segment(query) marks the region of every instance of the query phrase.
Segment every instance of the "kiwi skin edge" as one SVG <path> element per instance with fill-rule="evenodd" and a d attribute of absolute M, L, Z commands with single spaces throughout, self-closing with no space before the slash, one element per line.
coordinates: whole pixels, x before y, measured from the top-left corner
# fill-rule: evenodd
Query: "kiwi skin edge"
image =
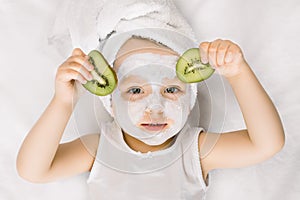
<path fill-rule="evenodd" d="M 199 48 L 191 48 L 184 52 L 180 57 L 177 62 L 176 67 L 176 72 L 177 76 L 182 82 L 189 83 L 193 83 L 200 82 L 207 79 L 214 73 L 215 69 L 213 69 L 209 63 L 205 64 L 202 63 L 200 57 L 200 53 Z"/>
<path fill-rule="evenodd" d="M 117 85 L 118 81 L 117 76 L 115 72 L 111 66 L 110 68 L 110 66 L 102 54 L 97 50 L 93 50 L 87 55 L 91 58 L 89 58 L 89 62 L 94 66 L 94 69 L 90 72 L 93 78 L 85 84 L 81 84 L 90 92 L 98 96 L 105 96 L 113 92 Z"/>

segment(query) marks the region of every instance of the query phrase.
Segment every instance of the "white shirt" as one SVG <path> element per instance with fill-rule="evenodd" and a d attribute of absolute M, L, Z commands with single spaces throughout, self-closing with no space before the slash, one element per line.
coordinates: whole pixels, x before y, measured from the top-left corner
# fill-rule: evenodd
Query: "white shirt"
<path fill-rule="evenodd" d="M 175 137 L 172 145 L 165 149 L 157 151 L 145 153 L 137 152 L 130 148 L 124 140 L 122 132 L 118 125 L 114 122 L 102 124 L 100 140 L 97 151 L 96 157 L 87 182 L 90 194 L 92 200 L 117 200 L 121 199 L 130 200 L 161 200 L 193 200 L 195 199 L 200 200 L 205 198 L 205 193 L 209 185 L 210 179 L 208 174 L 207 186 L 203 179 L 198 148 L 198 136 L 203 129 L 199 127 L 193 127 L 185 126 Z"/>

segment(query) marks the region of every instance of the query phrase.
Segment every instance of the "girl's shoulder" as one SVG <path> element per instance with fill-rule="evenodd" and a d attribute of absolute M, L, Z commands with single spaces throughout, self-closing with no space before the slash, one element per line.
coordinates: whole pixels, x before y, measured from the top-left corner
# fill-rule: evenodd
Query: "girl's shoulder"
<path fill-rule="evenodd" d="M 80 137 L 81 142 L 82 144 L 91 155 L 95 156 L 97 151 L 100 138 L 100 134 L 99 133 L 95 133 L 93 134 L 88 134 Z"/>

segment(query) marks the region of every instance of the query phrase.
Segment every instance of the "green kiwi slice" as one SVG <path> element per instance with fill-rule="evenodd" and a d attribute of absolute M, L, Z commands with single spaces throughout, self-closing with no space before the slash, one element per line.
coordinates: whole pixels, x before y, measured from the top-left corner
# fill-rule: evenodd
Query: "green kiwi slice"
<path fill-rule="evenodd" d="M 176 73 L 178 78 L 182 81 L 186 83 L 193 83 L 202 81 L 208 78 L 212 75 L 215 70 L 209 65 L 211 64 L 203 64 L 200 59 L 200 53 L 198 48 L 191 48 L 184 52 L 182 56 L 178 59 L 176 66 Z"/>
<path fill-rule="evenodd" d="M 113 92 L 117 85 L 117 77 L 114 71 L 107 62 L 104 57 L 100 52 L 96 50 L 92 50 L 88 55 L 90 58 L 89 57 L 89 61 L 94 67 L 94 68 L 91 72 L 91 76 L 92 74 L 93 78 L 91 81 L 87 81 L 87 83 L 82 85 L 88 90 L 88 91 L 96 95 L 101 96 L 105 96 Z"/>

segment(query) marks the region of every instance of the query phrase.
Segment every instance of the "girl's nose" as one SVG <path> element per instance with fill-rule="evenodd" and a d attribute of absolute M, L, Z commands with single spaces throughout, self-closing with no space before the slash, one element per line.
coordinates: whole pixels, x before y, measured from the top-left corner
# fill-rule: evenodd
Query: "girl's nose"
<path fill-rule="evenodd" d="M 163 98 L 159 92 L 156 92 L 152 94 L 148 101 L 148 104 L 146 108 L 146 112 L 151 113 L 162 113 L 164 110 L 163 102 Z"/>
<path fill-rule="evenodd" d="M 163 106 L 160 104 L 150 104 L 152 105 L 148 105 L 146 108 L 146 112 L 150 113 L 151 114 L 157 113 L 155 114 L 163 113 Z"/>

